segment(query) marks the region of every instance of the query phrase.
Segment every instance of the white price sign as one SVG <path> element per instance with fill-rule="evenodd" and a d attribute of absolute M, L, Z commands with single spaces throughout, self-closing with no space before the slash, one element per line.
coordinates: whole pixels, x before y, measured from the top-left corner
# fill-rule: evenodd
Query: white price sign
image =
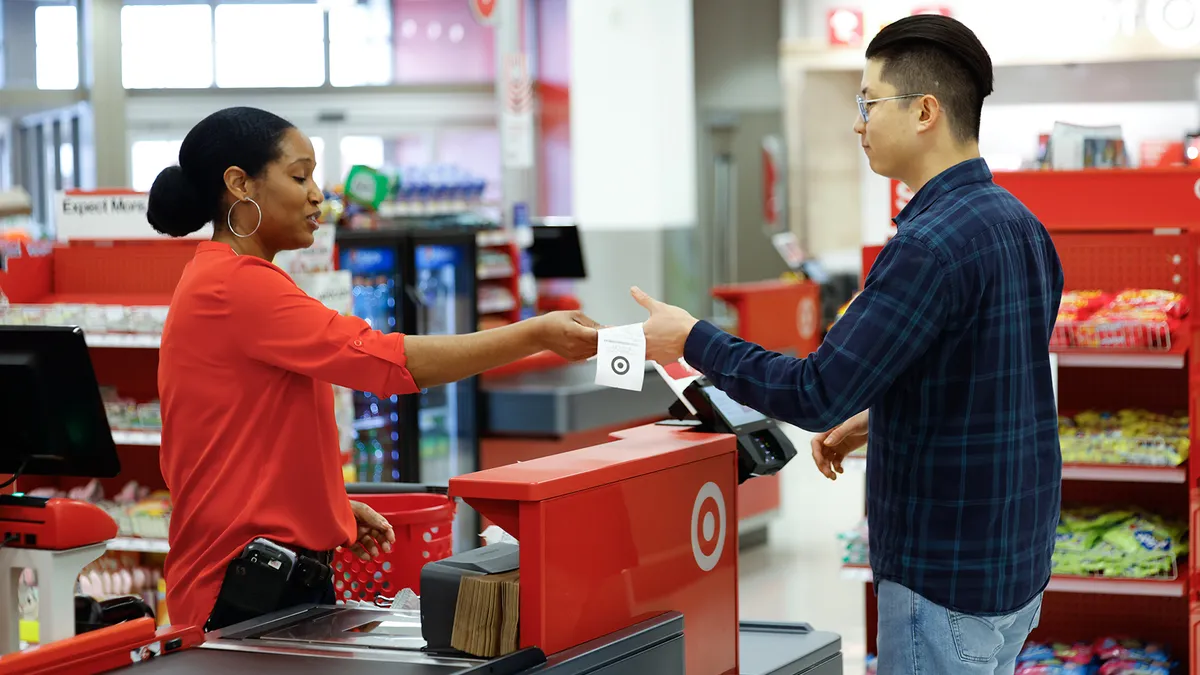
<path fill-rule="evenodd" d="M 148 194 L 129 191 L 99 191 L 95 192 L 58 192 L 55 197 L 54 223 L 58 241 L 68 241 L 75 239 L 142 239 L 159 237 L 147 220 Z M 212 225 L 208 225 L 187 238 L 208 239 L 212 237 Z"/>
<path fill-rule="evenodd" d="M 284 251 L 277 254 L 274 263 L 290 275 L 310 274 L 330 272 L 334 270 L 333 258 L 334 254 L 336 226 L 330 225 L 323 225 L 314 234 L 314 242 L 309 248 L 292 251 Z"/>
<path fill-rule="evenodd" d="M 352 275 L 347 269 L 338 271 L 310 274 L 300 274 L 293 277 L 298 287 L 310 296 L 320 301 L 325 305 L 343 315 L 350 315 L 353 309 L 352 290 Z"/>

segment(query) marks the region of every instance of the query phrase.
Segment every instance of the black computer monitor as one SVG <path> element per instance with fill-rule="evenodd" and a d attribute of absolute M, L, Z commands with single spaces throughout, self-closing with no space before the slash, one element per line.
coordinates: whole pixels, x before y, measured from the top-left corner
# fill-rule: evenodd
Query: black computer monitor
<path fill-rule="evenodd" d="M 120 464 L 89 353 L 82 330 L 78 327 L 0 326 L 0 474 L 110 478 L 120 473 Z"/>
<path fill-rule="evenodd" d="M 571 224 L 547 224 L 533 225 L 532 230 L 533 240 L 529 249 L 534 277 L 538 279 L 586 279 L 586 269 L 580 239 L 578 226 Z"/>

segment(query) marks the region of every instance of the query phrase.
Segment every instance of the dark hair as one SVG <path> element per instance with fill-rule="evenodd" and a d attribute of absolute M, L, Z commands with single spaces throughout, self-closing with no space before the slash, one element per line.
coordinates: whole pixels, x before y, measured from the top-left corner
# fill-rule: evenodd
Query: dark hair
<path fill-rule="evenodd" d="M 881 79 L 896 87 L 899 94 L 927 94 L 935 96 L 947 113 L 954 136 L 961 142 L 978 140 L 983 101 L 993 90 L 993 68 L 989 54 L 972 31 L 956 19 L 938 15 L 915 15 L 898 20 L 882 29 L 871 42 L 866 51 L 866 58 L 882 60 Z"/>
<path fill-rule="evenodd" d="M 255 108 L 234 107 L 221 110 L 206 117 L 191 129 L 182 143 L 179 154 L 179 165 L 168 167 L 159 173 L 149 193 L 147 220 L 158 232 L 175 237 L 185 236 L 199 230 L 208 222 L 223 223 L 222 204 L 226 189 L 223 173 L 231 166 L 238 166 L 252 176 L 259 176 L 268 164 L 278 159 L 281 153 L 279 143 L 284 133 L 295 126 L 277 115 Z"/>

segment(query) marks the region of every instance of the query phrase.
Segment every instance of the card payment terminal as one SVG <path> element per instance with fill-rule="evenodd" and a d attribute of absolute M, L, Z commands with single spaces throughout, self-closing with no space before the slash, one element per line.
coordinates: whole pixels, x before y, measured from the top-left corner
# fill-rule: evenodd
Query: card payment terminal
<path fill-rule="evenodd" d="M 696 431 L 735 434 L 738 440 L 739 484 L 753 477 L 775 474 L 796 455 L 796 449 L 774 420 L 753 409 L 737 403 L 703 376 L 688 384 L 682 395 L 696 412 L 694 417 L 683 401 L 676 401 L 669 410 L 672 418 L 683 421 L 693 417 L 698 422 L 692 425 Z"/>

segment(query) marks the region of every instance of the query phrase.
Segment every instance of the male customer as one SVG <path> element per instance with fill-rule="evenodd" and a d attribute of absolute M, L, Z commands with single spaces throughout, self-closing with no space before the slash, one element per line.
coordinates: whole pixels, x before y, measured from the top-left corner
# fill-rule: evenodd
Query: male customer
<path fill-rule="evenodd" d="M 1018 200 L 995 183 L 977 148 L 982 105 L 994 82 L 990 57 L 971 30 L 951 18 L 925 15 L 906 18 L 885 27 L 868 47 L 855 130 L 874 172 L 904 181 L 916 194 L 896 219 L 898 229 L 868 274 L 863 290 L 815 353 L 802 360 L 781 355 L 739 340 L 635 289 L 634 297 L 651 312 L 645 327 L 648 357 L 666 363 L 682 355 L 735 400 L 805 429 L 824 432 L 813 443 L 813 459 L 826 477 L 835 478 L 845 454 L 866 442 L 869 410 L 868 503 L 871 560 L 879 603 L 879 664 L 881 673 L 1011 674 L 1022 644 L 1038 620 L 1059 518 L 1061 465 L 1048 347 L 1064 281 L 1058 257 L 1046 230 Z"/>

